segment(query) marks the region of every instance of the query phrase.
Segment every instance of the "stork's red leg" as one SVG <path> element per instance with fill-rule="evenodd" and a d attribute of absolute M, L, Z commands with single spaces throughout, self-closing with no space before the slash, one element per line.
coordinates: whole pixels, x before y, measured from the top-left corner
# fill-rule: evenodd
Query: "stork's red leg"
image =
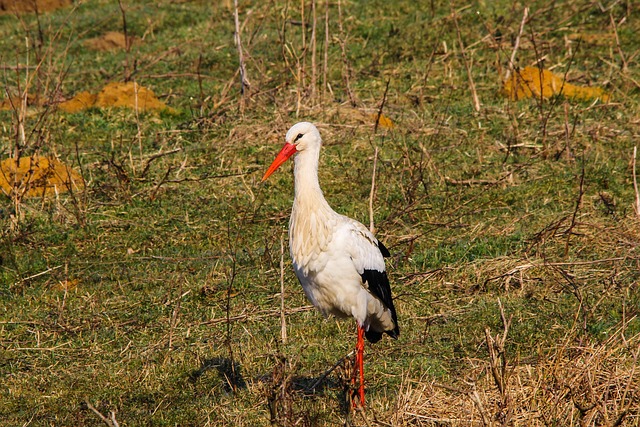
<path fill-rule="evenodd" d="M 359 399 L 359 406 L 364 408 L 365 404 L 364 392 L 364 332 L 365 334 L 364 328 L 357 324 L 357 333 L 358 331 L 356 350 L 356 370 L 359 375 L 359 389 L 358 393 Z M 356 407 L 355 400 L 354 402 L 354 407 Z"/>

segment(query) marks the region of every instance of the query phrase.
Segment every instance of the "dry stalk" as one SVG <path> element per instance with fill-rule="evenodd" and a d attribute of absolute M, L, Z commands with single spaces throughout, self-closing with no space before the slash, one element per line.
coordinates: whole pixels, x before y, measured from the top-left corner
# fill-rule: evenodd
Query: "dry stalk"
<path fill-rule="evenodd" d="M 131 42 L 128 34 L 128 30 L 126 18 L 126 12 L 121 0 L 117 0 L 122 17 L 123 32 L 125 40 L 125 48 L 126 56 L 125 54 L 124 73 L 124 82 L 128 82 L 133 74 L 133 70 L 130 70 L 129 67 Z"/>
<path fill-rule="evenodd" d="M 566 158 L 570 160 L 569 139 L 570 141 L 569 120 L 569 105 L 566 101 L 563 105 L 564 107 L 564 129 L 565 143 L 565 147 L 557 152 L 556 157 L 559 158 L 563 152 L 566 152 Z"/>
<path fill-rule="evenodd" d="M 637 146 L 634 146 L 632 163 L 633 183 L 635 195 L 635 203 L 634 207 L 635 209 L 636 215 L 640 217 L 640 195 L 638 187 L 636 171 L 636 164 Z"/>
<path fill-rule="evenodd" d="M 109 418 L 105 416 L 100 412 L 90 403 L 88 399 L 87 400 L 86 398 L 85 403 L 89 409 L 93 411 L 101 420 L 105 424 L 110 427 L 119 427 L 119 425 L 116 419 L 115 415 L 115 411 L 110 411 Z"/>
<path fill-rule="evenodd" d="M 226 334 L 225 341 L 228 352 L 231 369 L 231 374 L 234 381 L 230 381 L 230 385 L 234 393 L 236 392 L 237 374 L 235 369 L 236 365 L 234 356 L 232 334 L 231 302 L 233 287 L 236 275 L 237 262 L 236 251 L 239 235 L 237 232 L 236 234 L 234 243 L 232 242 L 231 235 L 231 226 L 229 222 L 227 224 L 227 234 L 228 252 L 231 262 L 231 266 L 229 274 L 227 278 L 226 301 L 226 305 L 225 309 L 226 313 Z"/>
<path fill-rule="evenodd" d="M 315 103 L 316 84 L 317 80 L 316 65 L 316 37 L 317 19 L 316 0 L 312 0 L 311 4 L 312 10 L 312 21 L 311 44 L 310 48 L 311 50 L 311 79 L 309 87 L 309 98 Z"/>
<path fill-rule="evenodd" d="M 375 234 L 374 216 L 373 205 L 373 201 L 375 193 L 375 180 L 377 164 L 378 154 L 378 148 L 376 145 L 375 149 L 371 182 L 371 186 L 369 198 L 369 215 L 370 223 L 369 228 L 371 232 Z"/>
<path fill-rule="evenodd" d="M 623 51 L 622 50 L 618 33 L 617 29 L 617 25 L 611 13 L 609 15 L 616 42 L 616 47 L 620 56 L 622 64 L 622 71 L 625 75 L 628 71 L 628 64 Z"/>
<path fill-rule="evenodd" d="M 481 107 L 478 95 L 476 89 L 472 74 L 471 66 L 470 60 L 467 58 L 466 51 L 461 35 L 461 34 L 455 10 L 452 14 L 456 29 L 458 42 L 461 50 L 461 55 L 466 69 L 469 82 L 469 87 L 472 95 L 473 105 L 476 112 L 479 112 Z"/>
<path fill-rule="evenodd" d="M 511 73 L 512 73 L 515 66 L 515 59 L 517 51 L 519 47 L 520 41 L 524 28 L 526 22 L 528 17 L 529 9 L 528 7 L 524 7 L 523 16 L 520 24 L 519 31 L 517 35 L 514 43 L 514 47 L 510 58 L 506 73 L 504 79 L 506 82 L 510 77 Z"/>
<path fill-rule="evenodd" d="M 357 103 L 354 95 L 351 89 L 350 80 L 350 68 L 346 51 L 346 47 L 347 43 L 346 38 L 343 27 L 342 12 L 341 0 L 338 0 L 338 16 L 339 38 L 339 42 L 341 49 L 341 53 L 343 64 L 343 76 L 346 90 L 352 107 L 356 107 Z"/>
<path fill-rule="evenodd" d="M 175 305 L 170 321 L 168 344 L 168 348 L 171 349 L 173 346 L 173 338 L 175 329 L 177 325 L 179 319 L 179 315 L 181 307 L 181 301 L 183 296 L 187 295 L 190 291 L 183 294 L 182 289 L 182 281 L 181 279 L 178 291 L 178 297 L 176 301 Z"/>
<path fill-rule="evenodd" d="M 507 390 L 507 386 L 510 374 L 506 357 L 505 344 L 511 323 L 512 317 L 507 318 L 502 304 L 499 298 L 498 301 L 503 328 L 502 335 L 493 337 L 489 328 L 485 328 L 485 337 L 488 350 L 491 373 L 501 398 L 500 407 L 500 411 L 495 418 L 501 421 L 501 425 L 511 425 L 512 409 L 510 403 L 510 396 Z"/>
<path fill-rule="evenodd" d="M 296 74 L 297 83 L 296 92 L 297 97 L 296 102 L 296 117 L 298 117 L 302 104 L 303 94 L 305 90 L 306 70 L 306 60 L 307 48 L 306 31 L 305 8 L 305 1 L 301 0 L 300 5 L 300 13 L 301 19 L 300 23 L 301 27 L 301 36 L 302 46 L 300 55 L 291 52 L 296 58 L 296 63 L 297 67 Z"/>
<path fill-rule="evenodd" d="M 326 96 L 328 68 L 328 58 L 329 34 L 329 0 L 325 0 L 325 36 L 323 50 L 323 70 L 322 93 L 322 100 L 324 103 Z"/>
<path fill-rule="evenodd" d="M 568 255 L 570 240 L 573 230 L 577 223 L 576 222 L 577 216 L 581 206 L 583 197 L 585 192 L 584 187 L 585 172 L 584 161 L 583 162 L 580 180 L 579 192 L 575 207 L 571 218 L 571 222 L 569 226 L 565 231 L 566 239 L 564 253 L 565 259 Z"/>
<path fill-rule="evenodd" d="M 241 93 L 243 96 L 243 100 L 248 91 L 250 85 L 246 70 L 240 32 L 241 31 L 239 22 L 238 9 L 238 1 L 234 0 L 234 22 L 235 26 L 234 39 L 238 53 L 239 67 L 241 87 Z"/>
<path fill-rule="evenodd" d="M 388 78 L 382 100 L 378 110 L 374 126 L 374 136 L 377 132 L 378 128 L 383 111 L 386 102 L 390 81 Z"/>
<path fill-rule="evenodd" d="M 286 314 L 285 305 L 284 278 L 284 234 L 281 234 L 280 241 L 280 275 L 281 305 L 280 309 L 281 331 L 281 336 L 282 344 L 286 344 L 287 340 Z"/>
<path fill-rule="evenodd" d="M 494 425 L 486 409 L 483 404 L 481 399 L 477 391 L 476 385 L 472 383 L 472 390 L 467 393 L 467 394 L 478 410 L 480 414 L 482 421 L 483 426 L 490 427 Z"/>
<path fill-rule="evenodd" d="M 315 390 L 328 376 L 330 374 L 340 366 L 345 363 L 348 362 L 355 352 L 353 349 L 352 351 L 340 359 L 310 386 L 305 390 L 308 392 L 314 392 Z"/>

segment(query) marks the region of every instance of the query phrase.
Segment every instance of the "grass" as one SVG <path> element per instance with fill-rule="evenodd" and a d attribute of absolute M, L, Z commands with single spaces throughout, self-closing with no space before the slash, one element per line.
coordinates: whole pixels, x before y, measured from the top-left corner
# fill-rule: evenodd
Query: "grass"
<path fill-rule="evenodd" d="M 18 144 L 24 155 L 52 155 L 81 172 L 88 186 L 81 192 L 44 199 L 0 199 L 0 425 L 400 425 L 638 425 L 640 406 L 639 266 L 640 218 L 634 210 L 632 155 L 639 128 L 638 7 L 630 2 L 606 6 L 575 0 L 532 3 L 517 57 L 520 67 L 540 63 L 574 84 L 602 86 L 614 97 L 608 104 L 559 98 L 509 101 L 500 94 L 501 81 L 523 13 L 519 4 L 505 1 L 471 4 L 396 2 L 330 2 L 327 88 L 323 88 L 324 2 L 318 2 L 316 95 L 311 96 L 311 20 L 301 25 L 300 4 L 238 2 L 250 89 L 241 95 L 231 6 L 201 2 L 142 1 L 124 5 L 128 32 L 142 40 L 128 51 L 96 52 L 85 48 L 82 41 L 122 27 L 122 13 L 115 2 L 95 0 L 40 15 L 0 15 L 0 48 L 4 91 L 16 96 L 26 87 L 46 101 L 22 116 L 16 111 L 0 111 L 0 151 L 6 158 Z M 303 119 L 318 123 L 325 141 L 319 178 L 332 207 L 367 224 L 374 146 L 379 149 L 374 212 L 377 234 L 393 252 L 388 264 L 402 331 L 399 341 L 386 340 L 366 349 L 368 409 L 352 415 L 345 401 L 349 367 L 341 364 L 312 393 L 306 389 L 353 349 L 353 324 L 322 319 L 308 304 L 289 267 L 286 246 L 284 278 L 287 340 L 282 343 L 280 309 L 280 239 L 285 236 L 292 196 L 292 178 L 285 168 L 262 185 L 259 178 L 279 149 L 288 126 Z M 93 91 L 129 76 L 150 89 L 178 113 L 139 113 L 126 109 L 91 109 L 74 115 L 56 111 L 54 102 L 84 90 Z M 382 111 L 396 126 L 374 133 L 373 122 L 390 82 Z M 465 60 L 469 62 L 482 109 L 474 111 Z M 349 106 L 346 74 L 358 108 Z M 25 141 L 15 135 L 21 119 L 27 132 Z M 27 57 L 32 80 L 25 84 Z"/>

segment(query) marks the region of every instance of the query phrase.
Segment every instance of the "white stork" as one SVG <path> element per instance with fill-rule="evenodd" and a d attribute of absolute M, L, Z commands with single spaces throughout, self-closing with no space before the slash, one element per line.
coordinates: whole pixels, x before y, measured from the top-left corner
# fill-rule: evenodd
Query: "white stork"
<path fill-rule="evenodd" d="M 301 122 L 296 124 L 287 132 L 285 144 L 262 178 L 263 182 L 290 157 L 295 154 L 294 163 L 295 196 L 290 219 L 289 230 L 290 251 L 295 272 L 309 300 L 325 317 L 333 315 L 339 318 L 353 317 L 356 321 L 358 334 L 356 349 L 356 365 L 354 373 L 359 371 L 359 388 L 358 393 L 360 405 L 364 407 L 364 369 L 363 362 L 364 338 L 373 343 L 379 341 L 385 333 L 396 339 L 399 334 L 399 328 L 383 257 L 390 256 L 388 249 L 362 224 L 333 210 L 326 201 L 320 188 L 318 178 L 319 155 L 322 142 L 318 129 L 311 123 Z"/>

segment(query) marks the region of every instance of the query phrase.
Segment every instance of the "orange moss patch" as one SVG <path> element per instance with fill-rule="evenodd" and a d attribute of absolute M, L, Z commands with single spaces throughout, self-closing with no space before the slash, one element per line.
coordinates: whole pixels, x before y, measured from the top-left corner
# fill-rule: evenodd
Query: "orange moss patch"
<path fill-rule="evenodd" d="M 370 116 L 375 124 L 376 118 L 378 121 L 378 126 L 381 128 L 389 129 L 393 129 L 395 126 L 394 122 L 388 117 L 381 113 L 379 119 L 378 117 L 378 113 L 375 113 L 370 115 Z"/>
<path fill-rule="evenodd" d="M 68 6 L 72 4 L 72 0 L 0 0 L 0 14 L 5 13 L 20 13 L 41 12 L 45 12 Z"/>
<path fill-rule="evenodd" d="M 97 95 L 84 91 L 79 93 L 72 99 L 59 104 L 59 108 L 66 112 L 72 113 L 76 113 L 83 110 L 87 109 L 95 105 L 97 97 Z"/>
<path fill-rule="evenodd" d="M 56 290 L 61 291 L 70 291 L 74 290 L 79 286 L 80 282 L 78 279 L 64 279 L 66 280 L 59 281 L 54 287 Z"/>
<path fill-rule="evenodd" d="M 7 158 L 0 163 L 0 191 L 7 196 L 14 194 L 22 194 L 27 197 L 36 197 L 49 196 L 65 192 L 70 189 L 75 190 L 84 188 L 84 182 L 79 173 L 55 159 L 38 156 L 36 157 L 21 157 L 18 162 L 12 158 Z"/>
<path fill-rule="evenodd" d="M 514 73 L 503 85 L 503 92 L 509 99 L 514 100 L 541 96 L 545 98 L 549 98 L 555 95 L 562 95 L 566 97 L 581 100 L 599 99 L 604 102 L 608 102 L 611 96 L 600 87 L 593 87 L 579 86 L 568 83 L 562 77 L 547 70 L 542 70 L 536 67 L 526 67 Z"/>
<path fill-rule="evenodd" d="M 102 35 L 102 36 L 86 40 L 83 44 L 90 49 L 101 51 L 112 51 L 127 48 L 127 41 L 123 33 L 110 31 Z M 128 40 L 130 46 L 139 42 L 138 38 L 129 35 Z"/>
<path fill-rule="evenodd" d="M 157 99 L 153 91 L 137 84 L 133 82 L 121 83 L 110 83 L 106 86 L 96 95 L 85 92 L 80 93 L 70 100 L 58 105 L 64 111 L 72 113 L 78 112 L 91 107 L 105 108 L 112 107 L 121 107 L 136 108 L 143 111 L 148 110 L 167 110 L 171 112 L 176 112 L 161 101 Z"/>
<path fill-rule="evenodd" d="M 20 109 L 22 106 L 23 98 L 18 96 L 11 96 L 10 98 L 6 98 L 0 101 L 0 110 L 4 110 L 7 111 L 16 109 Z M 34 106 L 38 106 L 42 104 L 38 99 L 31 95 L 27 95 L 26 104 L 27 102 L 27 107 Z"/>

